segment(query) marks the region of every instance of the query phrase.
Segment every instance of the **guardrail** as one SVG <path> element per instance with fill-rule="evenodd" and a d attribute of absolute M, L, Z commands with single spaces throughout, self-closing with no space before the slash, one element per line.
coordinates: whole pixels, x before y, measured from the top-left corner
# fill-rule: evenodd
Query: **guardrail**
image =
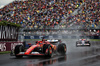
<path fill-rule="evenodd" d="M 18 45 L 22 45 L 24 43 L 22 42 L 0 42 L 0 52 L 3 51 L 9 51 L 14 50 L 15 46 Z"/>
<path fill-rule="evenodd" d="M 74 36 L 62 35 L 51 35 L 49 36 L 44 36 L 46 39 L 55 39 L 53 38 L 58 39 L 75 39 L 82 38 L 95 39 L 100 39 L 100 36 Z M 34 35 L 35 36 L 23 36 L 23 39 L 41 39 L 41 37 L 44 37 L 42 36 L 38 36 Z"/>

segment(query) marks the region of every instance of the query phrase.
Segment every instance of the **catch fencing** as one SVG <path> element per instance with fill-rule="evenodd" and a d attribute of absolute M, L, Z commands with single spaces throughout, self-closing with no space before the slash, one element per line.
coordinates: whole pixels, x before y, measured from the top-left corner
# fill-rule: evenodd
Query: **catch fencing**
<path fill-rule="evenodd" d="M 77 39 L 81 38 L 94 39 L 100 39 L 100 36 L 74 36 L 62 35 L 51 35 L 47 36 L 44 36 L 46 39 Z M 23 39 L 41 39 L 41 37 L 44 37 L 42 36 L 38 36 L 34 35 L 35 36 L 24 36 Z M 21 36 L 20 38 L 22 38 Z"/>
<path fill-rule="evenodd" d="M 14 50 L 15 46 L 18 45 L 22 45 L 24 43 L 22 42 L 0 42 L 0 52 L 3 51 L 9 51 Z"/>

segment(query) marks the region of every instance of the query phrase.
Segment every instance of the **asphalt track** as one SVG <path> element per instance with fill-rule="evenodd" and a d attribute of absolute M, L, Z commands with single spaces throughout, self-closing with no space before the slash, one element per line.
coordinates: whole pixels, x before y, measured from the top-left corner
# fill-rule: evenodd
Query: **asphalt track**
<path fill-rule="evenodd" d="M 76 47 L 76 43 L 75 45 L 76 40 L 72 41 L 73 40 L 64 40 L 64 42 L 66 42 L 67 47 L 67 51 L 66 55 L 62 56 L 55 56 L 51 58 L 43 57 L 36 56 L 34 57 L 28 57 L 26 56 L 20 59 L 15 58 L 14 56 L 10 56 L 9 54 L 1 54 L 0 57 L 0 66 L 100 66 L 100 42 L 91 42 L 91 46 L 89 47 Z"/>

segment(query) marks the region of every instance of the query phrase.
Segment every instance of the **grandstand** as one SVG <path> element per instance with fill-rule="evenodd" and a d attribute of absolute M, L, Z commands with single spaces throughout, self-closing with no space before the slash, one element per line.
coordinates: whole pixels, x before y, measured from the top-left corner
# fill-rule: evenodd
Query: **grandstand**
<path fill-rule="evenodd" d="M 0 21 L 4 20 L 7 21 L 17 24 L 20 24 L 23 28 L 24 29 L 71 29 L 69 28 L 74 29 L 99 29 L 100 27 L 100 13 L 99 15 L 100 7 L 99 9 L 100 5 L 100 0 L 16 0 L 12 2 L 0 9 Z"/>
<path fill-rule="evenodd" d="M 24 28 L 32 28 L 36 29 L 51 28 L 55 28 L 56 25 L 61 26 L 63 25 L 59 25 L 62 21 L 64 19 L 73 12 L 74 12 L 75 9 L 79 9 L 77 8 L 83 3 L 79 0 L 73 0 L 75 1 L 69 0 L 62 0 L 62 1 L 60 0 L 60 3 L 58 0 L 52 1 L 54 0 L 23 0 L 25 1 L 19 0 L 15 0 L 17 1 L 12 1 L 14 2 L 10 3 L 4 7 L 5 8 L 0 9 L 0 16 L 1 16 L 0 20 L 4 20 L 12 22 L 16 24 L 22 24 L 20 25 Z M 66 24 L 67 26 L 67 21 Z"/>

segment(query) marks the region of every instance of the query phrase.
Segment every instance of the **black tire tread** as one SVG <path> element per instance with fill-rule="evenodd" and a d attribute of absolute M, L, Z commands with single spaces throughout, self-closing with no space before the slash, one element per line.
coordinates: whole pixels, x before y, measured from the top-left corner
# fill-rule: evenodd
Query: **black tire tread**
<path fill-rule="evenodd" d="M 45 53 L 46 49 L 51 47 L 52 48 L 50 44 L 44 44 L 43 47 L 43 53 Z M 50 56 L 49 52 L 47 56 L 46 54 L 47 57 L 51 57 L 52 53 Z"/>
<path fill-rule="evenodd" d="M 64 43 L 60 44 L 59 43 L 57 50 L 58 52 L 62 54 L 62 55 L 66 53 L 64 46 L 66 46 L 66 44 Z"/>
<path fill-rule="evenodd" d="M 20 53 L 18 52 L 24 52 L 24 47 L 21 45 L 17 45 L 15 48 L 14 52 L 16 57 L 19 58 L 23 57 L 21 56 L 23 55 L 16 55 Z"/>

